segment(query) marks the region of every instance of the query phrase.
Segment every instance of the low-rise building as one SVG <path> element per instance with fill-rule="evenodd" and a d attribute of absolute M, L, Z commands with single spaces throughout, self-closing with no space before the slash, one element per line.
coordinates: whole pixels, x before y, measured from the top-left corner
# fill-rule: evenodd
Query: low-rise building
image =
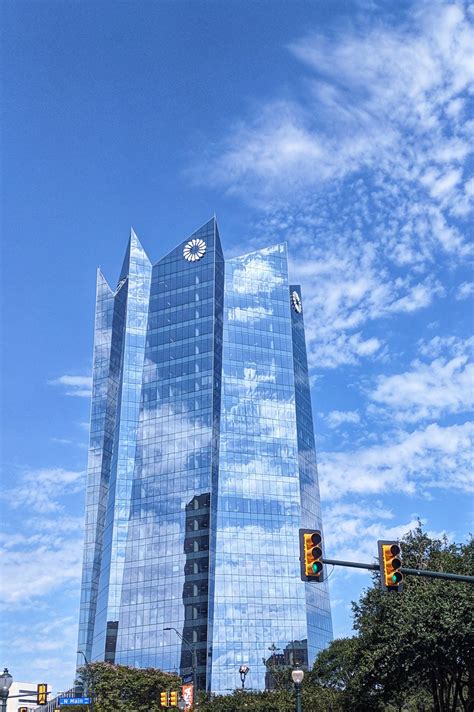
<path fill-rule="evenodd" d="M 37 709 L 36 702 L 25 702 L 17 696 L 25 691 L 33 694 L 24 695 L 24 699 L 32 700 L 36 699 L 37 683 L 35 682 L 19 682 L 14 679 L 9 691 L 9 696 L 7 700 L 7 712 L 17 712 L 21 707 L 26 708 L 27 712 L 32 712 Z"/>

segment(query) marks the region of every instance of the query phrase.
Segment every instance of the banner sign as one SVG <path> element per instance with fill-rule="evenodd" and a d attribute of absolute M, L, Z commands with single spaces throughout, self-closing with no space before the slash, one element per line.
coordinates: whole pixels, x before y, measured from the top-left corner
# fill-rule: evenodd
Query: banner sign
<path fill-rule="evenodd" d="M 182 698 L 186 704 L 185 710 L 191 709 L 193 705 L 193 683 L 189 684 L 184 684 L 182 687 Z"/>

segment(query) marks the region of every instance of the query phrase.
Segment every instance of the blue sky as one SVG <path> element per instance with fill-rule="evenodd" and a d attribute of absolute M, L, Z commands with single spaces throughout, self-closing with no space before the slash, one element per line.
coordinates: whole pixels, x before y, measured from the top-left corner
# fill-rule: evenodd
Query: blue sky
<path fill-rule="evenodd" d="M 37 2 L 8 0 L 2 4 L 4 101 L 2 212 L 3 392 L 2 578 L 2 665 L 8 665 L 16 680 L 47 681 L 56 689 L 66 688 L 72 680 L 76 648 L 96 266 L 113 282 L 117 278 L 131 224 L 152 260 L 158 259 L 216 212 L 227 257 L 285 239 L 289 245 L 292 279 L 302 284 L 328 556 L 373 561 L 377 539 L 401 536 L 421 518 L 427 530 L 463 541 L 472 527 L 471 425 L 472 401 L 472 218 L 474 179 L 472 170 L 474 6 L 462 2 L 286 1 Z M 330 574 L 335 635 L 351 634 L 350 603 L 371 580 L 367 573 L 338 569 Z"/>

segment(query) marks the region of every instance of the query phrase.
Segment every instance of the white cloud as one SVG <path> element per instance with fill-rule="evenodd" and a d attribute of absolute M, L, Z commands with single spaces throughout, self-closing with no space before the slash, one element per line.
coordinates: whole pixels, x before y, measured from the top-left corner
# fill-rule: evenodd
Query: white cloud
<path fill-rule="evenodd" d="M 345 364 L 353 364 L 364 358 L 378 356 L 384 344 L 378 331 L 377 336 L 365 334 L 364 330 L 376 320 L 396 314 L 408 314 L 427 307 L 444 291 L 438 281 L 431 278 L 416 282 L 409 278 L 394 278 L 386 267 L 380 263 L 371 245 L 362 244 L 362 240 L 336 237 L 327 250 L 313 246 L 310 256 L 304 259 L 298 257 L 290 263 L 292 279 L 301 283 L 309 361 L 311 366 L 321 368 L 332 368 Z"/>
<path fill-rule="evenodd" d="M 1 550 L 4 570 L 11 574 L 0 578 L 0 593 L 2 605 L 9 609 L 27 604 L 35 599 L 39 599 L 55 591 L 62 590 L 64 595 L 65 588 L 72 585 L 77 588 L 81 578 L 83 538 L 82 534 L 73 538 L 64 538 L 58 530 L 53 538 L 49 532 L 41 536 L 36 534 L 21 537 L 4 535 Z"/>
<path fill-rule="evenodd" d="M 52 385 L 66 386 L 69 390 L 64 391 L 66 396 L 91 397 L 92 391 L 92 378 L 87 376 L 79 376 L 63 375 L 49 382 Z"/>
<path fill-rule="evenodd" d="M 432 302 L 434 294 L 438 294 L 443 292 L 442 288 L 438 285 L 418 284 L 409 290 L 407 294 L 394 302 L 390 305 L 389 310 L 395 312 L 402 312 L 411 313 L 416 311 L 421 308 L 427 307 Z"/>
<path fill-rule="evenodd" d="M 2 499 L 6 500 L 12 509 L 17 509 L 25 507 L 43 514 L 63 511 L 64 505 L 59 501 L 64 495 L 75 494 L 84 490 L 84 484 L 85 472 L 68 470 L 60 468 L 44 468 L 35 470 L 29 470 L 22 473 L 16 486 L 3 492 Z"/>
<path fill-rule="evenodd" d="M 0 577 L 0 599 L 7 610 L 34 605 L 35 609 L 49 606 L 48 597 L 52 592 L 61 591 L 61 596 L 65 597 L 67 593 L 77 591 L 81 574 L 84 525 L 82 510 L 82 495 L 84 488 L 84 472 L 68 470 L 63 468 L 44 468 L 16 473 L 16 486 L 2 492 L 3 506 L 11 510 L 22 511 L 21 524 L 17 531 L 2 532 L 1 554 L 7 576 Z"/>
<path fill-rule="evenodd" d="M 435 419 L 447 413 L 467 412 L 474 406 L 474 364 L 468 362 L 469 352 L 466 341 L 464 353 L 459 353 L 461 346 L 458 342 L 458 354 L 451 357 L 439 357 L 429 363 L 424 363 L 417 359 L 412 362 L 410 370 L 399 374 L 379 377 L 376 388 L 369 395 L 374 402 L 389 410 L 391 416 L 399 420 L 412 421 L 429 418 Z"/>
<path fill-rule="evenodd" d="M 454 336 L 449 336 L 445 335 L 441 336 L 434 336 L 430 341 L 420 340 L 418 346 L 419 354 L 423 356 L 435 358 L 443 355 L 447 359 L 457 356 L 471 355 L 474 344 L 474 337 L 464 339 Z"/>
<path fill-rule="evenodd" d="M 372 502 L 358 499 L 356 503 L 340 502 L 324 509 L 324 530 L 326 545 L 326 557 L 351 561 L 358 561 L 362 560 L 368 563 L 373 563 L 377 555 L 377 541 L 381 539 L 398 539 L 418 525 L 415 517 L 401 523 L 393 521 L 395 517 L 393 511 L 389 509 L 381 502 Z"/>
<path fill-rule="evenodd" d="M 469 298 L 474 292 L 474 282 L 463 282 L 458 286 L 456 294 L 456 300 L 463 300 Z"/>
<path fill-rule="evenodd" d="M 327 558 L 332 558 L 348 561 L 360 561 L 371 564 L 377 563 L 378 555 L 377 540 L 389 540 L 398 541 L 418 526 L 419 518 L 416 514 L 412 514 L 397 522 L 394 513 L 389 509 L 385 508 L 381 502 L 371 502 L 358 498 L 354 503 L 338 503 L 325 509 L 325 554 Z M 339 568 L 338 573 L 346 582 L 349 577 L 359 576 L 368 577 L 368 570 L 348 568 Z M 453 541 L 454 537 L 452 532 L 427 530 L 429 538 L 440 539 L 445 535 Z M 342 591 L 333 580 L 333 586 L 341 596 Z M 326 576 L 331 579 L 332 573 L 328 564 Z M 422 521 L 423 526 L 427 523 Z"/>
<path fill-rule="evenodd" d="M 458 168 L 453 168 L 444 173 L 440 173 L 430 170 L 421 179 L 422 184 L 427 185 L 429 189 L 430 195 L 434 198 L 439 198 L 444 197 L 452 192 L 452 189 L 460 183 L 462 176 L 462 171 Z"/>
<path fill-rule="evenodd" d="M 381 444 L 371 445 L 356 450 L 341 452 L 319 452 L 319 471 L 322 497 L 328 500 L 355 493 L 365 496 L 372 494 L 381 494 L 389 489 L 393 492 L 399 491 L 410 495 L 427 492 L 434 488 L 466 492 L 471 492 L 474 488 L 471 467 L 473 424 L 467 423 L 445 427 L 434 424 L 413 432 L 400 432 Z"/>
<path fill-rule="evenodd" d="M 358 31 L 339 28 L 337 41 L 313 32 L 289 45 L 289 49 L 314 75 L 306 79 L 304 99 L 278 100 L 263 104 L 253 120 L 239 121 L 211 166 L 211 175 L 215 181 L 226 184 L 231 192 L 240 192 L 250 199 L 256 194 L 267 197 L 276 193 L 287 195 L 303 187 L 316 186 L 330 179 L 339 179 L 364 167 L 386 170 L 395 167 L 398 173 L 424 187 L 422 180 L 428 181 L 426 197 L 437 203 L 460 184 L 462 175 L 461 164 L 469 152 L 469 140 L 459 119 L 463 107 L 460 94 L 468 89 L 473 77 L 471 48 L 474 43 L 474 32 L 459 6 L 434 5 L 425 11 L 418 8 L 404 25 L 387 27 L 378 21 Z M 445 130 L 448 120 L 456 131 Z"/>
<path fill-rule="evenodd" d="M 321 420 L 324 420 L 330 429 L 335 429 L 342 425 L 347 423 L 352 424 L 357 424 L 360 422 L 360 418 L 359 414 L 355 411 L 341 411 L 335 410 L 330 412 L 327 414 L 321 414 Z"/>
<path fill-rule="evenodd" d="M 287 239 L 293 256 L 292 277 L 302 283 L 311 366 L 329 368 L 385 356 L 383 338 L 365 332 L 375 319 L 414 314 L 446 295 L 439 266 L 447 255 L 453 268 L 474 251 L 462 234 L 474 202 L 474 179 L 467 177 L 474 124 L 468 121 L 466 98 L 474 76 L 472 57 L 474 30 L 460 5 L 433 4 L 429 6 L 416 5 L 398 26 L 376 18 L 357 30 L 356 24 L 338 27 L 336 33 L 311 33 L 291 43 L 288 50 L 304 65 L 305 74 L 290 98 L 262 101 L 251 117 L 241 118 L 205 165 L 202 179 L 219 184 L 261 208 L 263 217 L 254 227 L 251 246 Z"/>

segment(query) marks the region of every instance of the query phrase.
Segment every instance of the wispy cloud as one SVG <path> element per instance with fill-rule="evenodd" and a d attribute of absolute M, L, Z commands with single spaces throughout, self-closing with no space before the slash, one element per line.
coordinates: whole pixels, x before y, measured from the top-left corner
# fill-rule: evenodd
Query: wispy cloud
<path fill-rule="evenodd" d="M 466 108 L 463 96 L 473 79 L 472 52 L 474 32 L 468 18 L 459 5 L 434 4 L 424 11 L 420 5 L 400 27 L 388 26 L 379 21 L 359 28 L 339 28 L 336 42 L 328 35 L 312 33 L 289 44 L 289 50 L 310 72 L 304 83 L 304 98 L 282 99 L 263 104 L 253 119 L 237 123 L 210 168 L 213 179 L 250 199 L 252 195 L 289 195 L 291 190 L 317 186 L 329 180 L 340 179 L 368 167 L 383 171 L 396 166 L 398 175 L 422 187 L 435 206 L 456 195 L 462 181 L 462 164 L 469 152 L 469 126 L 465 125 Z"/>
<path fill-rule="evenodd" d="M 402 421 L 412 422 L 427 418 L 435 419 L 447 413 L 469 412 L 474 404 L 474 364 L 469 362 L 472 339 L 464 341 L 456 339 L 448 342 L 452 352 L 450 356 L 440 356 L 429 363 L 425 363 L 418 359 L 413 361 L 409 370 L 398 374 L 379 377 L 376 388 L 369 395 L 373 402 L 383 407 L 375 411 L 380 414 L 387 411 L 390 417 Z M 432 349 L 439 348 L 442 342 L 439 338 L 429 342 Z M 448 346 L 445 338 L 444 347 Z"/>
<path fill-rule="evenodd" d="M 41 468 L 43 469 L 27 470 L 19 475 L 16 486 L 4 491 L 1 498 L 6 501 L 12 509 L 27 508 L 43 514 L 63 511 L 65 505 L 60 500 L 66 495 L 76 494 L 84 490 L 85 472 L 69 470 L 58 468 Z"/>
<path fill-rule="evenodd" d="M 335 238 L 331 247 L 319 247 L 317 243 L 310 248 L 308 235 L 308 244 L 303 246 L 301 250 L 305 257 L 293 259 L 290 266 L 293 280 L 301 282 L 310 365 L 322 368 L 333 368 L 346 364 L 354 364 L 364 358 L 378 356 L 384 344 L 383 332 L 369 333 L 377 320 L 390 318 L 398 314 L 410 314 L 427 307 L 445 293 L 438 279 L 431 277 L 395 277 L 379 258 L 372 244 L 350 239 Z"/>
<path fill-rule="evenodd" d="M 76 589 L 79 584 L 82 568 L 82 536 L 78 536 L 76 528 L 76 537 L 62 536 L 58 530 L 53 538 L 50 533 L 43 536 L 35 534 L 23 537 L 3 535 L 1 550 L 3 564 L 12 575 L 0 577 L 0 595 L 3 607 L 10 609 L 27 604 L 54 591 L 62 589 L 64 594 L 65 587 L 73 584 Z"/>
<path fill-rule="evenodd" d="M 386 442 L 343 452 L 321 452 L 319 456 L 321 490 L 322 496 L 328 499 L 341 498 L 353 492 L 365 496 L 384 493 L 388 488 L 411 495 L 429 492 L 435 489 L 442 489 L 472 493 L 474 486 L 471 469 L 471 447 L 473 431 L 472 423 L 467 422 L 461 425 L 442 427 L 435 423 L 413 432 L 402 432 L 388 436 Z"/>
<path fill-rule="evenodd" d="M 417 527 L 419 518 L 416 513 L 412 513 L 400 520 L 382 501 L 357 498 L 357 503 L 351 502 L 337 502 L 331 506 L 325 508 L 325 525 L 326 557 L 352 561 L 363 561 L 373 564 L 377 557 L 377 541 L 385 539 L 398 541 L 407 533 Z M 350 576 L 362 575 L 366 577 L 368 572 L 363 570 L 346 569 L 337 573 L 346 579 Z M 441 538 L 445 533 L 453 540 L 453 533 L 444 531 L 429 531 L 428 535 L 434 538 Z M 422 520 L 422 525 L 426 526 L 427 522 Z"/>
<path fill-rule="evenodd" d="M 416 526 L 417 521 L 414 517 L 402 522 L 395 521 L 394 512 L 379 501 L 371 502 L 360 498 L 355 507 L 353 503 L 339 502 L 325 509 L 325 538 L 330 544 L 330 549 L 326 548 L 326 556 L 346 560 L 363 560 L 371 564 L 377 554 L 377 539 L 398 539 Z"/>
<path fill-rule="evenodd" d="M 258 207 L 262 218 L 253 231 L 250 246 L 288 239 L 293 257 L 292 278 L 302 282 L 307 324 L 318 324 L 307 332 L 311 365 L 330 368 L 384 356 L 384 338 L 371 332 L 374 320 L 414 314 L 446 296 L 439 269 L 440 255 L 447 255 L 454 266 L 473 252 L 463 233 L 473 207 L 474 181 L 468 174 L 474 124 L 469 119 L 467 102 L 474 75 L 472 56 L 474 30 L 467 13 L 460 4 L 433 3 L 429 7 L 418 3 L 398 26 L 367 17 L 364 26 L 339 26 L 335 33 L 309 33 L 288 45 L 288 51 L 301 62 L 302 71 L 295 83 L 294 96 L 262 101 L 250 116 L 240 118 L 203 166 L 201 180 L 214 182 Z"/>
<path fill-rule="evenodd" d="M 327 424 L 329 428 L 336 429 L 342 425 L 347 424 L 358 424 L 360 421 L 360 417 L 357 411 L 344 411 L 332 410 L 327 415 L 323 414 L 320 414 L 321 419 Z"/>
<path fill-rule="evenodd" d="M 474 343 L 474 337 L 469 337 L 464 339 L 453 335 L 437 335 L 429 340 L 421 339 L 417 346 L 420 356 L 431 358 L 443 357 L 447 359 L 459 356 L 463 356 L 472 354 Z"/>
<path fill-rule="evenodd" d="M 463 300 L 469 298 L 474 292 L 474 282 L 462 282 L 458 287 L 456 293 L 456 299 Z"/>
<path fill-rule="evenodd" d="M 90 397 L 92 393 L 92 378 L 87 376 L 63 375 L 49 382 L 51 385 L 62 386 L 66 388 L 65 395 L 69 396 Z"/>
<path fill-rule="evenodd" d="M 44 679 L 56 689 L 68 689 L 74 678 L 74 654 L 77 637 L 77 611 L 82 564 L 84 519 L 83 510 L 84 472 L 59 467 L 16 470 L 11 480 L 12 486 L 2 492 L 3 513 L 0 552 L 7 575 L 0 577 L 0 594 L 4 633 L 9 642 L 11 668 L 15 667 L 18 677 L 23 680 Z M 9 521 L 17 521 L 17 526 L 7 528 Z M 23 620 L 28 620 L 28 625 L 23 625 Z"/>
<path fill-rule="evenodd" d="M 26 470 L 15 475 L 15 485 L 3 491 L 2 496 L 4 510 L 22 511 L 22 527 L 16 531 L 3 532 L 1 548 L 2 559 L 11 575 L 0 578 L 0 598 L 3 606 L 10 610 L 36 602 L 36 605 L 48 605 L 45 596 L 58 589 L 62 590 L 62 596 L 70 588 L 77 588 L 81 570 L 83 535 L 83 516 L 76 516 L 77 508 L 81 509 L 85 472 L 60 468 L 43 468 Z"/>

